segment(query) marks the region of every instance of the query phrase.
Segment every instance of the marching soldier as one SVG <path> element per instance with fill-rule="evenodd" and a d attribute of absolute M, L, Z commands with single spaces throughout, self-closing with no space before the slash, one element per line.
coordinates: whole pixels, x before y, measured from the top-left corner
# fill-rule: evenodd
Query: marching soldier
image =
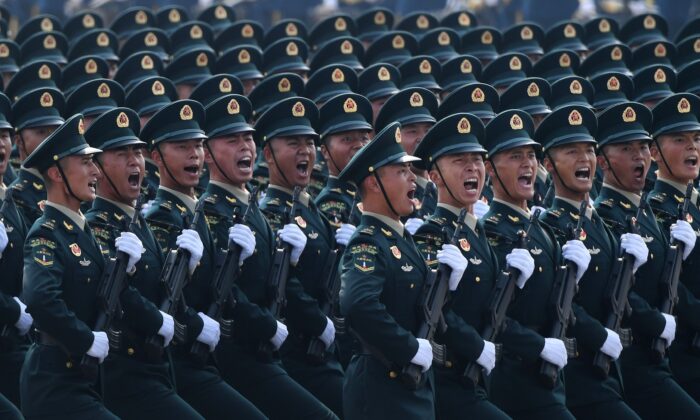
<path fill-rule="evenodd" d="M 163 295 L 160 275 L 164 261 L 161 250 L 144 218 L 138 214 L 136 231 L 122 235 L 135 235 L 144 247 L 134 250 L 142 256 L 135 266 L 136 272 L 129 277 L 129 285 L 120 296 L 120 303 L 124 312 L 122 321 L 115 327 L 117 344 L 105 363 L 104 392 L 105 405 L 113 412 L 122 418 L 135 418 L 146 416 L 153 418 L 177 418 L 201 419 L 200 415 L 177 395 L 170 379 L 170 367 L 165 358 L 153 359 L 146 356 L 144 339 L 157 334 L 162 336 L 166 345 L 172 340 L 174 333 L 173 317 L 157 309 Z M 138 115 L 128 108 L 114 108 L 98 117 L 86 131 L 85 138 L 91 146 L 100 148 L 104 151 L 94 160 L 103 175 L 96 189 L 96 199 L 85 216 L 104 255 L 114 257 L 120 241 L 119 232 L 126 230 L 135 213 L 134 203 L 140 193 L 140 187 L 145 171 L 144 152 L 146 144 L 136 136 L 140 126 Z"/>
<path fill-rule="evenodd" d="M 668 247 L 668 241 L 650 208 L 645 208 L 637 222 L 640 233 L 649 250 L 649 259 L 643 270 L 638 270 L 629 300 L 632 312 L 628 319 L 624 320 L 623 327 L 630 328 L 634 339 L 622 353 L 620 360 L 626 402 L 643 418 L 698 416 L 698 405 L 680 386 L 671 373 L 667 356 L 655 362 L 652 352 L 652 341 L 659 337 L 669 340 L 675 333 L 675 322 L 670 315 L 661 313 L 658 308 L 661 296 L 659 284 Z M 602 187 L 595 203 L 596 211 L 618 237 L 627 232 L 629 220 L 637 214 L 641 201 L 646 174 L 650 167 L 651 157 L 649 149 L 652 112 L 640 103 L 624 102 L 606 109 L 598 118 L 598 162 L 604 174 Z M 688 226 L 671 234 L 678 237 L 683 229 L 687 232 L 692 227 Z M 680 285 L 679 293 L 683 293 L 684 286 Z M 685 226 L 686 222 L 677 224 Z"/>
<path fill-rule="evenodd" d="M 108 354 L 109 344 L 106 332 L 91 330 L 96 318 L 97 306 L 95 297 L 104 266 L 104 261 L 99 246 L 79 209 L 81 202 L 94 200 L 99 172 L 92 159 L 101 150 L 90 147 L 85 141 L 82 117 L 79 113 L 66 121 L 29 155 L 24 163 L 25 167 L 37 169 L 46 181 L 47 201 L 43 214 L 30 229 L 25 242 L 23 300 L 34 318 L 37 331 L 36 342 L 29 349 L 21 372 L 20 389 L 23 415 L 30 418 L 77 418 L 114 419 L 118 418 L 104 406 L 93 377 L 86 376 L 81 368 L 83 360 L 97 359 L 96 363 L 102 363 Z M 129 255 L 129 270 L 133 269 L 141 254 L 129 250 L 141 246 L 139 240 L 126 235 L 116 247 Z"/>
<path fill-rule="evenodd" d="M 148 141 L 151 149 L 151 157 L 158 166 L 160 177 L 160 183 L 155 200 L 146 213 L 146 218 L 163 252 L 178 247 L 190 252 L 189 269 L 190 278 L 182 293 L 186 308 L 175 313 L 176 320 L 184 326 L 185 333 L 183 341 L 172 348 L 172 357 L 178 394 L 203 416 L 209 418 L 225 418 L 234 412 L 246 418 L 260 418 L 264 416 L 255 407 L 224 381 L 215 367 L 209 362 L 201 364 L 190 355 L 190 348 L 195 341 L 205 344 L 213 351 L 220 340 L 220 323 L 204 314 L 211 300 L 211 283 L 214 273 L 214 248 L 208 225 L 202 218 L 196 226 L 184 227 L 184 219 L 192 220 L 197 202 L 193 190 L 198 184 L 204 158 L 203 141 L 206 137 L 200 125 L 204 120 L 204 109 L 197 101 L 181 100 L 172 103 L 158 111 L 142 129 L 140 136 Z"/>
<path fill-rule="evenodd" d="M 438 202 L 436 211 L 417 231 L 414 236 L 417 247 L 425 258 L 429 268 L 436 269 L 439 264 L 435 256 L 447 238 L 452 238 L 456 228 L 460 229 L 456 236 L 463 256 L 469 260 L 470 266 L 452 298 L 449 311 L 445 311 L 445 319 L 448 326 L 447 332 L 439 336 L 437 341 L 445 347 L 445 359 L 436 363 L 435 371 L 436 383 L 436 406 L 437 416 L 444 419 L 459 418 L 468 412 L 476 418 L 502 419 L 510 418 L 487 399 L 487 389 L 483 383 L 474 384 L 461 376 L 469 363 L 477 363 L 488 376 L 496 363 L 495 343 L 483 340 L 480 334 L 486 324 L 484 316 L 499 273 L 498 261 L 487 240 L 482 222 L 477 221 L 473 213 L 473 206 L 479 200 L 485 179 L 484 157 L 486 150 L 478 143 L 484 136 L 484 125 L 478 117 L 465 113 L 458 113 L 445 118 L 431 128 L 416 150 L 416 156 L 422 159 L 421 165 L 426 167 L 438 190 Z M 526 249 L 516 249 L 506 257 L 509 265 L 518 269 L 522 274 L 518 281 L 520 287 L 524 286 L 534 267 L 534 260 Z M 463 221 L 458 220 L 462 207 L 469 211 Z"/>
<path fill-rule="evenodd" d="M 281 101 L 269 108 L 255 123 L 256 137 L 263 146 L 264 158 L 269 167 L 270 181 L 265 198 L 261 201 L 261 209 L 272 227 L 284 241 L 292 245 L 290 276 L 298 279 L 302 287 L 295 298 L 289 301 L 286 314 L 290 334 L 280 351 L 284 365 L 290 376 L 303 386 L 339 416 L 343 412 L 342 395 L 343 370 L 337 359 L 335 341 L 335 327 L 331 319 L 320 310 L 319 302 L 324 296 L 322 290 L 324 277 L 329 274 L 321 262 L 326 261 L 330 250 L 336 246 L 335 233 L 329 223 L 306 193 L 300 196 L 300 211 L 284 226 L 284 215 L 292 204 L 292 188 L 308 186 L 316 154 L 315 145 L 318 135 L 313 128 L 318 119 L 318 110 L 310 100 L 298 96 Z M 325 347 L 323 360 L 311 361 L 306 353 L 311 339 L 320 339 Z"/>
<path fill-rule="evenodd" d="M 414 335 L 423 319 L 417 309 L 424 297 L 423 288 L 428 270 L 423 258 L 399 219 L 413 211 L 413 195 L 416 189 L 415 177 L 408 163 L 418 161 L 416 157 L 407 154 L 401 146 L 400 124 L 395 122 L 387 125 L 373 140 L 356 154 L 340 175 L 340 180 L 355 183 L 363 201 L 363 214 L 362 219 L 343 256 L 340 307 L 350 327 L 362 345 L 362 350 L 354 355 L 348 368 L 344 389 L 345 419 L 413 418 L 420 419 L 435 418 L 434 400 L 435 387 L 431 367 L 433 357 L 431 343 L 423 337 L 419 338 Z M 467 262 L 454 245 L 444 245 L 437 259 L 453 268 L 449 280 L 449 290 L 455 290 L 467 266 Z M 403 383 L 399 376 L 402 369 L 412 365 L 417 366 L 423 374 L 415 389 Z"/>
<path fill-rule="evenodd" d="M 205 144 L 205 159 L 211 170 L 210 182 L 201 199 L 205 201 L 204 210 L 211 228 L 215 246 L 218 253 L 227 248 L 232 234 L 239 236 L 239 230 L 253 230 L 256 242 L 245 252 L 254 253 L 244 264 L 234 286 L 235 304 L 224 314 L 226 319 L 233 318 L 233 334 L 229 336 L 224 335 L 216 351 L 218 363 L 223 377 L 270 418 L 302 418 L 331 419 L 336 417 L 333 413 L 287 374 L 277 354 L 271 354 L 269 358 L 261 359 L 258 352 L 261 343 L 270 342 L 277 351 L 288 337 L 287 326 L 276 319 L 266 306 L 267 300 L 267 284 L 275 243 L 273 232 L 256 203 L 245 220 L 232 226 L 234 213 L 240 217 L 248 211 L 250 195 L 245 186 L 252 177 L 252 169 L 256 156 L 253 129 L 248 122 L 252 114 L 252 106 L 245 97 L 238 95 L 226 95 L 213 102 L 206 108 L 207 122 L 205 129 L 209 137 Z"/>

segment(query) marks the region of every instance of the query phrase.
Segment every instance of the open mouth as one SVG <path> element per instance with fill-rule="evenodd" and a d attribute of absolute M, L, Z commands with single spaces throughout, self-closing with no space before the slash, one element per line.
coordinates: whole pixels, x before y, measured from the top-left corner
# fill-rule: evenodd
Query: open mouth
<path fill-rule="evenodd" d="M 296 168 L 299 175 L 305 177 L 309 175 L 309 161 L 301 161 L 297 164 Z"/>
<path fill-rule="evenodd" d="M 92 193 L 96 193 L 96 184 L 97 184 L 96 180 L 88 183 L 88 186 Z"/>
<path fill-rule="evenodd" d="M 685 164 L 691 167 L 696 168 L 698 163 L 698 157 L 696 156 L 691 156 L 687 158 L 684 161 Z"/>
<path fill-rule="evenodd" d="M 237 167 L 242 170 L 250 170 L 252 167 L 252 158 L 250 157 L 244 157 L 237 161 Z"/>
<path fill-rule="evenodd" d="M 518 184 L 524 187 L 529 187 L 532 185 L 533 181 L 533 174 L 532 172 L 528 172 L 521 175 L 517 178 Z"/>
<path fill-rule="evenodd" d="M 644 173 L 644 165 L 642 164 L 640 164 L 634 167 L 632 172 L 635 178 L 642 178 Z"/>
<path fill-rule="evenodd" d="M 1 152 L 0 153 L 0 163 L 5 162 L 5 161 L 7 154 L 3 151 Z"/>
<path fill-rule="evenodd" d="M 127 177 L 128 183 L 131 187 L 140 187 L 140 179 L 138 171 L 133 173 L 129 174 L 128 179 Z"/>
<path fill-rule="evenodd" d="M 576 179 L 586 181 L 590 180 L 591 173 L 591 169 L 589 168 L 585 168 L 581 167 L 583 168 L 577 168 L 574 173 Z"/>
<path fill-rule="evenodd" d="M 411 200 L 413 200 L 415 195 L 415 188 L 410 190 L 407 193 L 407 197 Z"/>
<path fill-rule="evenodd" d="M 471 192 L 476 192 L 476 191 L 478 187 L 478 179 L 476 178 L 469 178 L 464 181 L 464 187 L 466 191 Z"/>
<path fill-rule="evenodd" d="M 195 175 L 198 175 L 199 169 L 197 165 L 192 165 L 184 168 L 185 172 Z"/>

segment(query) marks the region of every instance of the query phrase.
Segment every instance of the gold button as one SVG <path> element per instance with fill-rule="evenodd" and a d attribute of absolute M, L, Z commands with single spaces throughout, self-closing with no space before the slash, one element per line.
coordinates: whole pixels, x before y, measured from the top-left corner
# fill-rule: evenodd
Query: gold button
<path fill-rule="evenodd" d="M 539 272 L 543 272 L 543 268 L 540 266 L 538 269 Z"/>
<path fill-rule="evenodd" d="M 390 371 L 389 373 L 389 377 L 392 379 L 396 379 L 398 376 L 397 372 L 393 371 Z"/>
<path fill-rule="evenodd" d="M 71 361 L 67 361 L 65 365 L 66 367 L 66 368 L 70 369 L 74 366 L 73 365 Z"/>
<path fill-rule="evenodd" d="M 410 285 L 411 290 L 412 289 L 413 289 L 415 285 L 412 283 Z"/>
<path fill-rule="evenodd" d="M 88 277 L 86 280 L 88 284 L 91 280 L 92 279 Z"/>
<path fill-rule="evenodd" d="M 478 275 L 476 278 L 475 276 L 475 280 L 478 284 L 481 280 L 479 276 Z"/>
<path fill-rule="evenodd" d="M 128 348 L 127 350 L 127 354 L 130 356 L 132 356 L 134 353 L 134 349 L 132 348 Z"/>
<path fill-rule="evenodd" d="M 452 365 L 451 361 L 445 361 L 445 367 L 447 368 L 451 368 L 452 366 Z"/>
<path fill-rule="evenodd" d="M 596 273 L 597 272 L 599 271 L 599 267 L 597 265 L 595 268 Z"/>
<path fill-rule="evenodd" d="M 652 253 L 650 253 L 650 258 L 653 259 L 654 258 L 654 254 Z"/>

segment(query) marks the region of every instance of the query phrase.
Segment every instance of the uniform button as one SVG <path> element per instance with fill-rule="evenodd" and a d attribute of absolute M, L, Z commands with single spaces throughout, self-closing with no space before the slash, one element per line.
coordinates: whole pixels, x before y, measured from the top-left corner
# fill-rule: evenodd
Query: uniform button
<path fill-rule="evenodd" d="M 88 284 L 91 280 L 92 279 L 88 277 L 86 280 Z"/>
<path fill-rule="evenodd" d="M 478 275 L 476 278 L 475 276 L 475 280 L 478 284 L 481 280 L 479 276 Z"/>
<path fill-rule="evenodd" d="M 127 350 L 127 354 L 130 356 L 132 356 L 134 353 L 135 352 L 133 348 L 128 348 Z"/>
<path fill-rule="evenodd" d="M 67 369 L 71 369 L 73 366 L 73 365 L 71 361 L 67 361 L 65 365 Z"/>
<path fill-rule="evenodd" d="M 397 372 L 393 371 L 390 371 L 389 373 L 389 377 L 392 379 L 396 379 L 398 376 Z"/>
<path fill-rule="evenodd" d="M 144 268 L 147 270 L 148 269 L 148 265 L 146 264 Z"/>
<path fill-rule="evenodd" d="M 444 366 L 447 368 L 451 368 L 452 366 L 452 365 L 451 361 L 445 361 Z"/>
<path fill-rule="evenodd" d="M 595 268 L 596 273 L 597 272 L 599 271 L 599 267 L 597 265 Z"/>
<path fill-rule="evenodd" d="M 258 252 L 258 251 L 256 248 L 253 252 L 253 254 L 257 254 Z"/>
<path fill-rule="evenodd" d="M 317 254 L 321 255 L 320 254 L 320 250 L 317 250 Z"/>
<path fill-rule="evenodd" d="M 650 253 L 650 258 L 653 259 L 654 258 L 654 254 L 652 253 Z"/>
<path fill-rule="evenodd" d="M 410 285 L 411 290 L 412 289 L 416 286 L 412 283 Z"/>
<path fill-rule="evenodd" d="M 538 269 L 539 272 L 543 272 L 543 268 L 540 266 Z"/>

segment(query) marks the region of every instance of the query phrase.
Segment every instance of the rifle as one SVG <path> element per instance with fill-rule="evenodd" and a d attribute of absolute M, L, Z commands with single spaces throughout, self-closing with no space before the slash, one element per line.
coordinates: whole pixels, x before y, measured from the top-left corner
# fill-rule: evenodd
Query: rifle
<path fill-rule="evenodd" d="M 206 315 L 215 320 L 219 321 L 227 304 L 231 307 L 235 306 L 236 302 L 232 294 L 233 287 L 240 275 L 240 259 L 242 248 L 233 241 L 229 241 L 228 245 L 228 249 L 222 265 L 216 274 L 212 288 L 212 296 L 213 300 L 206 311 Z M 232 225 L 240 223 L 247 223 L 254 209 L 257 208 L 257 187 L 249 194 L 248 206 L 242 217 L 235 211 L 232 217 Z M 209 347 L 205 344 L 195 340 L 191 347 L 190 352 L 194 359 L 204 365 L 209 353 Z"/>
<path fill-rule="evenodd" d="M 678 286 L 681 268 L 683 260 L 684 243 L 679 241 L 671 240 L 664 264 L 661 278 L 662 298 L 659 307 L 660 312 L 673 315 L 675 306 L 678 302 Z M 660 337 L 656 337 L 652 342 L 652 356 L 656 362 L 660 362 L 665 356 L 667 344 L 666 340 Z M 686 220 L 693 190 L 693 185 L 690 181 L 687 186 L 683 203 L 679 205 L 678 212 L 678 216 L 679 220 Z M 695 343 L 695 337 L 692 342 Z"/>
<path fill-rule="evenodd" d="M 346 246 L 340 245 L 328 254 L 327 264 L 328 270 L 323 286 L 324 299 L 320 305 L 321 311 L 328 317 L 333 320 L 336 330 L 336 334 L 339 335 L 343 333 L 345 328 L 344 319 L 340 316 L 339 309 L 339 293 L 341 285 L 341 278 L 339 270 L 339 266 Z M 320 364 L 325 358 L 326 350 L 325 343 L 317 337 L 311 337 L 308 345 L 306 355 L 310 362 Z M 351 221 L 356 212 L 359 193 L 356 193 L 352 203 L 349 215 L 347 220 Z"/>
<path fill-rule="evenodd" d="M 282 312 L 286 304 L 286 287 L 289 274 L 290 265 L 291 245 L 285 242 L 278 236 L 276 242 L 274 255 L 268 281 L 268 288 L 273 297 L 268 308 L 275 318 L 279 320 Z M 291 209 L 284 212 L 282 224 L 283 226 L 289 223 L 301 210 L 300 196 L 302 191 L 301 187 L 296 186 L 293 192 Z M 274 352 L 274 347 L 268 340 L 259 344 L 258 352 L 262 355 L 268 355 Z"/>
<path fill-rule="evenodd" d="M 13 199 L 14 189 L 12 188 L 7 188 L 4 198 L 0 207 L 0 223 L 4 223 L 4 214 L 9 210 L 11 206 L 14 206 L 14 197 Z M 9 337 L 11 332 L 12 325 L 4 324 L 0 330 L 0 343 L 4 343 Z M 20 218 L 21 220 L 21 215 L 17 214 Z M 1 347 L 3 348 L 6 346 L 2 345 Z"/>
<path fill-rule="evenodd" d="M 161 275 L 161 282 L 165 285 L 166 295 L 159 305 L 160 311 L 173 316 L 180 306 L 184 304 L 182 294 L 189 275 L 189 262 L 191 255 L 189 251 L 179 247 L 175 250 L 171 249 L 168 254 Z M 145 350 L 148 356 L 149 360 L 158 360 L 162 357 L 164 348 L 164 338 L 157 334 L 145 339 Z M 204 200 L 198 200 L 191 223 L 189 222 L 187 214 L 183 215 L 184 228 L 195 229 L 203 213 Z"/>
<path fill-rule="evenodd" d="M 481 336 L 484 340 L 493 342 L 505 324 L 508 309 L 514 297 L 517 278 L 521 275 L 520 270 L 513 267 L 508 267 L 500 272 L 490 299 L 487 313 L 488 319 L 487 323 L 481 333 Z M 539 218 L 541 210 L 537 209 L 533 213 L 530 218 L 527 230 L 519 232 L 519 237 L 515 248 L 527 249 L 531 230 L 534 225 L 539 225 Z M 463 373 L 463 378 L 471 380 L 474 385 L 478 384 L 480 379 L 482 370 L 480 365 L 474 361 L 468 363 Z"/>
<path fill-rule="evenodd" d="M 417 338 L 432 340 L 434 335 L 437 330 L 444 331 L 446 327 L 442 311 L 449 295 L 449 277 L 452 271 L 450 267 L 441 263 L 437 269 L 433 269 L 428 272 L 424 288 L 424 298 L 421 308 L 423 316 L 423 320 L 420 325 L 415 336 Z M 417 389 L 423 378 L 423 372 L 421 366 L 412 363 L 403 367 L 400 376 L 401 380 L 411 389 Z M 466 209 L 461 210 L 458 220 L 458 224 L 454 231 L 449 243 L 453 245 L 456 245 L 463 227 L 464 220 L 466 216 Z"/>
<path fill-rule="evenodd" d="M 99 310 L 93 329 L 95 331 L 109 331 L 114 321 L 121 318 L 122 314 L 122 310 L 120 302 L 120 295 L 127 286 L 127 267 L 129 259 L 129 254 L 118 250 L 115 257 L 108 260 L 100 282 L 96 297 L 97 303 Z M 98 374 L 99 362 L 97 358 L 84 354 L 79 365 L 85 377 L 92 379 L 96 379 Z M 138 227 L 138 218 L 142 204 L 142 197 L 139 195 L 134 209 L 134 213 L 128 225 L 127 230 L 133 233 L 137 231 Z"/>
<path fill-rule="evenodd" d="M 576 264 L 570 261 L 566 261 L 564 265 L 559 268 L 555 282 L 553 292 L 553 301 L 556 318 L 550 332 L 549 337 L 560 339 L 565 339 L 567 327 L 575 323 L 575 318 L 572 312 L 572 301 L 577 292 L 577 280 L 576 278 L 577 268 Z M 556 365 L 543 360 L 540 365 L 539 376 L 543 385 L 551 389 L 555 386 L 558 375 L 558 369 Z M 579 217 L 578 222 L 575 228 L 570 228 L 569 239 L 576 239 L 580 236 L 588 202 L 585 198 L 581 203 L 579 210 Z"/>
<path fill-rule="evenodd" d="M 608 315 L 604 326 L 610 330 L 618 332 L 624 316 L 630 314 L 632 310 L 628 301 L 628 295 L 634 284 L 635 279 L 633 269 L 635 257 L 627 253 L 622 253 L 622 256 L 617 258 L 612 271 L 614 274 L 608 288 L 607 297 Z M 593 361 L 593 365 L 596 375 L 603 379 L 607 377 L 610 370 L 610 366 L 613 361 L 608 355 L 599 350 L 595 354 Z M 627 223 L 629 233 L 639 234 L 639 229 L 637 222 L 642 216 L 642 213 L 646 205 L 646 192 L 641 197 L 640 203 L 635 217 L 628 218 Z"/>

